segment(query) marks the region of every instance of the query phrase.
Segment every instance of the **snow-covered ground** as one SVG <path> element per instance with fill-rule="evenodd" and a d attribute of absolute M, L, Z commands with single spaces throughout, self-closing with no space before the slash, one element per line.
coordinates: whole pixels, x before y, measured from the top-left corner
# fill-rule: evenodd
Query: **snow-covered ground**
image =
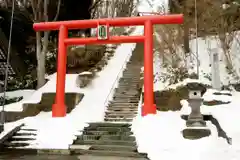
<path fill-rule="evenodd" d="M 237 123 L 240 119 L 239 115 L 240 109 L 238 105 L 240 102 L 239 98 L 240 94 L 239 92 L 232 92 L 232 96 L 220 95 L 212 95 L 214 90 L 209 90 L 204 96 L 205 99 L 218 99 L 230 101 L 232 102 L 229 104 L 225 104 L 213 106 L 206 106 L 202 105 L 201 110 L 203 114 L 210 114 L 214 116 L 219 122 L 221 126 L 226 133 L 228 137 L 232 138 L 232 145 L 229 145 L 225 139 L 218 137 L 218 133 L 216 127 L 208 121 L 207 124 L 208 128 L 211 129 L 211 136 L 207 137 L 197 140 L 190 140 L 184 139 L 181 132 L 185 127 L 185 121 L 179 117 L 183 114 L 190 114 L 190 107 L 188 107 L 188 103 L 185 99 L 181 102 L 183 106 L 182 110 L 174 112 L 170 111 L 166 112 L 159 112 L 155 115 L 149 115 L 145 117 L 138 116 L 134 119 L 132 128 L 137 139 L 138 146 L 139 152 L 148 153 L 149 158 L 152 160 L 166 159 L 170 160 L 175 159 L 179 159 L 192 160 L 190 159 L 199 160 L 203 159 L 210 160 L 216 159 L 225 160 L 236 160 L 240 158 L 240 140 L 239 135 L 240 131 L 240 127 L 238 127 Z"/>
<path fill-rule="evenodd" d="M 191 110 L 186 100 L 182 100 L 181 103 L 183 107 L 181 111 L 176 111 L 160 112 L 158 111 L 156 115 L 149 115 L 145 117 L 141 117 L 140 115 L 134 119 L 132 129 L 136 137 L 139 148 L 139 152 L 148 153 L 149 158 L 152 160 L 166 159 L 171 160 L 173 159 L 198 160 L 204 159 L 209 160 L 217 159 L 224 160 L 226 159 L 231 160 L 236 160 L 240 158 L 240 139 L 238 135 L 240 132 L 240 127 L 237 126 L 236 122 L 240 121 L 239 110 L 238 104 L 240 104 L 240 98 L 239 100 L 240 93 L 235 91 L 231 92 L 232 96 L 222 95 L 214 95 L 213 93 L 218 91 L 210 89 L 203 95 L 204 101 L 217 100 L 225 102 L 232 102 L 229 104 L 224 104 L 213 106 L 209 106 L 201 105 L 201 111 L 203 114 L 212 115 L 218 120 L 221 126 L 226 133 L 228 137 L 232 138 L 232 145 L 229 145 L 225 139 L 218 137 L 218 133 L 216 127 L 211 122 L 207 122 L 207 126 L 211 131 L 211 136 L 197 140 L 190 140 L 184 139 L 181 132 L 186 128 L 185 121 L 181 119 L 181 115 L 189 114 Z M 211 85 L 211 81 L 209 79 L 205 78 L 203 72 L 208 74 L 211 72 L 211 68 L 209 67 L 210 61 L 207 42 L 202 39 L 197 40 L 199 44 L 200 62 L 200 70 L 201 72 L 199 80 L 187 79 L 174 85 L 170 85 L 159 80 L 159 75 L 166 73 L 166 69 L 161 67 L 161 61 L 158 55 L 156 53 L 154 60 L 154 71 L 155 77 L 154 90 L 173 89 L 179 86 L 185 85 L 190 82 L 199 82 Z M 232 77 L 225 72 L 225 63 L 221 62 L 220 63 L 221 80 L 225 85 Z M 191 42 L 192 50 L 195 46 L 193 44 L 194 40 Z M 224 93 L 228 93 L 231 91 L 221 91 Z M 217 43 L 212 40 L 211 44 Z"/>

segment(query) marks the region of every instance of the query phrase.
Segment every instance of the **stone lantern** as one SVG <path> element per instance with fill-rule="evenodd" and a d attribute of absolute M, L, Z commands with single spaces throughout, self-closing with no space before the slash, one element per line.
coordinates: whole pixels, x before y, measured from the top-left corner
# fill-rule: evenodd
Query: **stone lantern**
<path fill-rule="evenodd" d="M 206 122 L 203 119 L 203 117 L 200 110 L 200 106 L 202 105 L 203 99 L 201 96 L 201 91 L 199 90 L 189 90 L 189 98 L 188 100 L 190 108 L 191 106 L 191 111 L 190 115 L 189 115 L 186 123 L 187 127 L 204 127 L 206 126 Z"/>
<path fill-rule="evenodd" d="M 184 138 L 192 139 L 196 139 L 204 137 L 209 136 L 211 133 L 210 129 L 207 127 L 206 123 L 203 118 L 200 108 L 203 102 L 202 94 L 203 94 L 202 86 L 201 85 L 197 83 L 193 83 L 193 84 L 188 85 L 189 95 L 188 93 L 189 98 L 188 99 L 190 109 L 191 107 L 191 112 L 188 116 L 186 122 L 186 127 L 183 131 L 183 134 Z"/>

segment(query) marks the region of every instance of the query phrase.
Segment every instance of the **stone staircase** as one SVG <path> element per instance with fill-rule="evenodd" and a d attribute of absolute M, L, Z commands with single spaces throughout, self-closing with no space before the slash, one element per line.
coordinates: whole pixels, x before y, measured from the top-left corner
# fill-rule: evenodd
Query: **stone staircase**
<path fill-rule="evenodd" d="M 123 157 L 142 158 L 146 159 L 147 155 L 146 154 L 142 154 L 137 152 L 137 148 L 134 135 L 133 137 L 131 131 L 130 124 L 125 123 L 116 123 L 100 122 L 98 123 L 90 123 L 90 125 L 83 130 L 83 134 L 77 137 L 77 139 L 70 147 L 71 153 L 74 154 L 82 155 L 99 156 L 115 156 L 117 160 L 117 157 Z"/>
<path fill-rule="evenodd" d="M 12 136 L 5 141 L 4 142 L 1 151 L 3 153 L 5 152 L 10 153 L 14 153 L 18 152 L 21 153 L 25 153 L 30 154 L 34 152 L 35 154 L 36 152 L 36 150 L 31 147 L 34 146 L 36 142 L 37 131 L 33 129 L 28 129 L 27 127 L 23 126 L 22 126 L 19 131 L 15 132 Z"/>
<path fill-rule="evenodd" d="M 105 115 L 105 121 L 110 122 L 131 122 L 133 118 L 137 115 L 138 109 L 138 105 L 140 98 L 141 94 L 142 82 L 140 79 L 141 71 L 142 64 L 143 48 L 141 44 L 137 44 L 135 49 L 133 52 L 132 56 L 126 66 L 126 68 L 123 72 L 123 76 L 120 78 L 118 87 L 116 88 L 113 96 L 113 100 L 109 102 L 109 104 L 107 107 L 107 111 Z"/>
<path fill-rule="evenodd" d="M 131 130 L 131 125 L 130 123 L 134 117 L 138 114 L 138 105 L 140 98 L 142 85 L 142 81 L 140 79 L 140 74 L 142 65 L 143 49 L 143 44 L 137 44 L 132 56 L 127 64 L 126 68 L 123 72 L 122 78 L 120 78 L 118 87 L 116 88 L 113 96 L 113 100 L 109 102 L 105 116 L 105 122 L 90 123 L 89 126 L 84 128 L 81 135 L 79 135 L 70 148 L 72 154 L 78 154 L 84 156 L 115 156 L 113 159 L 119 160 L 122 157 L 131 157 L 131 159 L 147 159 L 147 155 L 142 153 L 138 153 L 135 138 Z"/>
<path fill-rule="evenodd" d="M 109 104 L 107 108 L 107 111 L 105 117 L 105 121 L 116 122 L 114 121 L 121 122 L 131 122 L 133 118 L 137 115 L 139 99 L 140 99 L 140 91 L 141 87 L 140 78 L 140 70 L 141 66 L 134 67 L 134 63 L 130 62 L 131 63 L 128 63 L 126 71 L 123 72 L 123 76 L 119 81 L 119 85 L 114 94 L 113 99 Z"/>

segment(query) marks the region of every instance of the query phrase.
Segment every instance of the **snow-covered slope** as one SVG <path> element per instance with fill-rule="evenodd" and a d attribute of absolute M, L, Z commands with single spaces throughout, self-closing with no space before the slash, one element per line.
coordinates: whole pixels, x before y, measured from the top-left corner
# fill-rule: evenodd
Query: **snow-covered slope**
<path fill-rule="evenodd" d="M 226 62 L 224 54 L 219 40 L 218 37 L 214 36 L 203 38 L 194 39 L 190 41 L 190 46 L 193 53 L 196 53 L 196 41 L 198 44 L 198 49 L 200 64 L 200 77 L 203 79 L 201 80 L 206 79 L 206 74 L 210 75 L 211 74 L 211 70 L 210 63 L 211 65 L 210 56 L 213 52 L 217 52 L 219 55 L 220 62 L 219 60 L 220 77 L 222 84 L 227 85 L 227 84 L 236 82 L 233 75 L 229 75 L 227 70 L 226 67 Z M 230 53 L 234 68 L 239 76 L 240 74 L 240 69 L 239 71 L 240 65 L 240 44 L 239 42 L 240 32 L 236 32 L 235 38 L 234 38 L 232 43 L 230 46 Z M 196 59 L 195 59 L 192 64 L 194 65 L 191 65 L 195 67 L 193 69 L 196 73 Z"/>

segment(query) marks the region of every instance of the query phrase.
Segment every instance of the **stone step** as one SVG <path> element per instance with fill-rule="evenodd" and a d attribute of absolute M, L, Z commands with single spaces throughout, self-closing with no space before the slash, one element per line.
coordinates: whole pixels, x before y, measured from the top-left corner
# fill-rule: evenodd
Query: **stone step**
<path fill-rule="evenodd" d="M 140 98 L 135 96 L 133 97 L 126 96 L 122 95 L 124 96 L 118 96 L 113 98 L 113 101 L 119 100 L 123 100 L 127 102 L 130 101 L 134 101 L 138 102 L 140 99 Z"/>
<path fill-rule="evenodd" d="M 18 136 L 36 136 L 37 134 L 36 133 L 24 132 L 18 132 L 13 135 Z"/>
<path fill-rule="evenodd" d="M 126 79 L 122 79 L 124 80 L 119 80 L 119 84 L 139 84 L 140 82 L 140 80 L 134 80 Z"/>
<path fill-rule="evenodd" d="M 21 142 L 17 143 L 8 142 L 4 142 L 4 148 L 10 148 L 23 147 L 29 146 L 30 144 L 26 142 L 25 143 Z"/>
<path fill-rule="evenodd" d="M 135 65 L 133 66 L 138 67 L 136 66 L 141 67 L 143 66 L 143 62 L 141 62 L 139 58 L 138 59 L 139 55 L 132 55 L 134 56 L 130 57 L 134 59 L 130 59 L 132 63 L 135 63 Z M 143 60 L 142 59 L 142 61 L 143 61 Z M 130 62 L 130 61 L 129 60 L 129 62 Z"/>
<path fill-rule="evenodd" d="M 122 88 L 126 89 L 126 87 L 129 88 L 137 89 L 140 88 L 140 84 L 138 83 L 119 83 L 117 87 L 118 88 Z"/>
<path fill-rule="evenodd" d="M 139 83 L 139 81 L 129 81 L 125 80 L 127 81 L 119 81 L 119 84 L 124 85 L 124 84 L 127 85 L 138 85 Z"/>
<path fill-rule="evenodd" d="M 118 94 L 115 93 L 113 97 L 114 98 L 136 98 L 141 99 L 139 97 L 141 96 L 138 94 L 131 94 L 133 95 L 129 94 L 125 94 L 121 93 L 123 94 L 118 93 Z"/>
<path fill-rule="evenodd" d="M 142 93 L 138 93 L 140 92 L 136 90 L 124 91 L 116 90 L 118 91 L 115 91 L 114 95 L 122 94 L 127 95 L 138 95 Z"/>
<path fill-rule="evenodd" d="M 112 119 L 117 119 L 121 118 L 122 119 L 126 119 L 133 118 L 137 116 L 137 114 L 133 115 L 135 114 L 127 115 L 121 115 L 115 114 L 113 115 L 106 115 L 105 118 L 107 119 L 111 118 Z"/>
<path fill-rule="evenodd" d="M 132 122 L 133 118 L 105 118 L 104 120 L 106 121 L 113 122 Z"/>
<path fill-rule="evenodd" d="M 137 83 L 119 83 L 118 86 L 118 88 L 123 87 L 128 87 L 135 88 L 139 88 L 139 85 L 141 84 Z"/>
<path fill-rule="evenodd" d="M 131 98 L 134 97 L 138 97 L 136 98 L 140 97 L 140 95 L 141 93 L 137 91 L 134 92 L 136 93 L 130 92 L 126 92 L 120 91 L 122 92 L 119 91 L 117 92 L 115 92 L 113 96 L 116 97 L 121 97 L 122 96 Z"/>
<path fill-rule="evenodd" d="M 134 64 L 130 66 L 128 65 L 127 64 L 127 69 L 126 69 L 122 72 L 131 72 L 137 74 L 141 72 L 141 71 L 140 67 L 136 68 L 132 67 L 134 66 Z"/>
<path fill-rule="evenodd" d="M 94 130 L 96 131 L 90 130 L 84 130 L 83 133 L 85 135 L 117 135 L 128 136 L 134 134 L 130 131 L 128 132 L 114 131 L 104 131 Z"/>
<path fill-rule="evenodd" d="M 27 146 L 27 148 L 20 146 L 21 147 L 14 148 L 10 147 L 6 147 L 1 149 L 1 154 L 6 155 L 10 155 L 8 154 L 15 155 L 37 155 L 38 152 L 37 149 L 29 148 Z M 8 159 L 7 157 L 6 159 Z"/>
<path fill-rule="evenodd" d="M 137 103 L 138 105 L 139 99 L 134 99 L 136 100 L 132 99 L 134 100 L 128 99 L 115 99 L 111 101 L 116 104 L 117 103 Z"/>
<path fill-rule="evenodd" d="M 135 87 L 139 87 L 140 83 L 139 82 L 135 83 L 129 82 L 121 82 L 118 84 L 118 88 L 121 86 L 125 86 L 130 87 L 128 86 Z"/>
<path fill-rule="evenodd" d="M 113 151 L 126 151 L 137 152 L 137 147 L 133 146 L 129 146 L 117 145 L 100 145 L 95 144 L 91 145 L 72 145 L 71 144 L 70 149 L 83 149 L 88 148 L 90 150 L 98 150 Z"/>
<path fill-rule="evenodd" d="M 117 107 L 126 108 L 134 108 L 138 107 L 138 103 L 126 103 L 122 102 L 124 103 L 110 103 L 108 106 L 108 108 L 112 108 L 113 106 L 113 108 Z"/>
<path fill-rule="evenodd" d="M 30 138 L 18 136 L 14 136 L 10 138 L 9 141 L 25 141 L 34 140 L 37 138 L 29 137 Z"/>
<path fill-rule="evenodd" d="M 132 92 L 140 90 L 137 88 L 131 88 L 127 87 L 129 88 L 115 88 L 115 92 Z"/>
<path fill-rule="evenodd" d="M 113 132 L 111 131 L 124 132 L 131 132 L 131 128 L 129 127 L 97 127 L 97 130 L 102 131 L 107 131 L 105 130 L 110 131 Z"/>
<path fill-rule="evenodd" d="M 138 91 L 136 90 L 140 90 L 140 87 L 138 86 L 118 86 L 118 87 L 120 90 L 121 91 L 135 90 Z"/>
<path fill-rule="evenodd" d="M 119 79 L 119 84 L 139 84 L 140 82 L 140 80 L 132 80 L 128 79 L 124 79 L 120 81 Z"/>
<path fill-rule="evenodd" d="M 88 124 L 90 125 L 86 128 L 92 128 L 107 127 L 117 127 L 115 128 L 124 127 L 130 127 L 131 125 L 132 124 L 124 123 L 116 123 L 102 122 L 93 122 Z"/>
<path fill-rule="evenodd" d="M 125 98 L 136 98 L 140 99 L 140 94 L 129 94 L 119 93 L 115 93 L 113 96 L 113 98 L 122 98 L 120 97 Z"/>
<path fill-rule="evenodd" d="M 93 150 L 101 150 L 116 151 L 130 151 L 137 152 L 137 147 L 135 146 L 129 146 L 113 145 L 94 145 L 90 148 Z"/>
<path fill-rule="evenodd" d="M 75 150 L 71 150 L 72 155 L 73 154 L 88 155 L 106 156 L 114 156 L 127 157 L 142 158 L 147 158 L 147 155 L 145 154 L 141 154 L 137 152 L 121 151 L 113 151 L 97 150 L 87 150 L 77 149 L 73 149 Z"/>
<path fill-rule="evenodd" d="M 139 103 L 137 102 L 133 103 L 125 102 L 121 102 L 111 101 L 108 106 L 124 106 L 122 107 L 126 106 L 129 107 L 133 107 L 138 106 Z"/>
<path fill-rule="evenodd" d="M 127 75 L 131 75 L 131 76 L 136 78 L 139 77 L 140 77 L 140 70 L 134 71 L 135 70 L 131 71 L 125 71 L 123 72 L 123 76 Z"/>
<path fill-rule="evenodd" d="M 102 141 L 96 140 L 84 140 L 76 139 L 78 140 L 74 141 L 74 144 L 88 144 L 92 145 L 90 144 L 99 145 L 120 145 L 131 146 L 135 146 L 136 144 L 136 142 L 134 141 L 130 141 L 114 140 L 100 140 Z"/>
<path fill-rule="evenodd" d="M 141 69 L 142 66 L 138 65 L 133 65 L 135 64 L 131 65 L 128 64 L 125 70 L 139 69 Z"/>
<path fill-rule="evenodd" d="M 132 77 L 136 77 L 140 76 L 141 70 L 139 69 L 137 70 L 130 70 L 124 71 L 122 72 L 124 76 L 125 75 L 128 74 L 134 76 Z"/>
<path fill-rule="evenodd" d="M 132 95 L 140 95 L 141 93 L 140 89 L 138 89 L 130 90 L 132 89 L 128 90 L 123 89 L 119 88 L 121 89 L 115 89 L 114 95 L 115 94 L 119 94 Z"/>
<path fill-rule="evenodd" d="M 137 96 L 130 97 L 126 95 L 122 95 L 122 96 L 113 97 L 113 101 L 112 99 L 113 103 L 115 100 L 115 102 L 119 100 L 120 102 L 120 100 L 124 100 L 124 102 L 132 101 L 136 102 L 135 101 L 137 102 L 141 99 L 139 98 L 141 97 Z"/>
<path fill-rule="evenodd" d="M 142 63 L 140 62 L 138 62 L 140 61 L 136 59 L 138 58 L 133 57 L 133 59 L 129 59 L 131 60 L 127 63 L 130 67 L 136 67 L 141 66 L 140 69 L 142 67 Z"/>
<path fill-rule="evenodd" d="M 141 79 L 137 77 L 136 78 L 132 78 L 131 76 L 131 78 L 123 77 L 119 79 L 119 83 L 126 82 L 136 82 L 134 83 L 138 82 L 139 83 Z"/>
<path fill-rule="evenodd" d="M 82 140 L 100 140 L 98 141 L 105 140 L 118 140 L 131 141 L 135 141 L 135 137 L 131 136 L 117 135 L 80 135 L 82 136 L 78 136 L 76 137 Z"/>
<path fill-rule="evenodd" d="M 108 111 L 105 113 L 106 115 L 111 114 L 138 114 L 138 112 L 136 111 Z"/>
<path fill-rule="evenodd" d="M 138 107 L 130 108 L 129 106 L 128 108 L 124 107 L 110 107 L 109 106 L 108 111 L 120 111 L 118 112 L 123 111 L 138 111 Z"/>
<path fill-rule="evenodd" d="M 123 75 L 131 75 L 135 77 L 136 77 L 140 76 L 141 70 L 139 69 L 137 70 L 133 70 L 123 71 Z"/>
<path fill-rule="evenodd" d="M 20 129 L 24 131 L 29 131 L 36 132 L 38 130 L 34 129 L 22 128 Z"/>
<path fill-rule="evenodd" d="M 125 75 L 131 75 L 131 76 L 136 78 L 139 77 L 141 72 L 140 69 L 138 70 L 124 71 L 122 72 L 124 76 Z"/>
<path fill-rule="evenodd" d="M 138 67 L 135 68 L 131 66 L 127 66 L 127 68 L 123 71 L 126 72 L 135 72 L 136 74 L 136 71 L 139 71 L 140 73 L 141 69 L 142 68 Z"/>
<path fill-rule="evenodd" d="M 138 76 L 130 75 L 132 76 L 127 77 L 129 76 L 124 76 L 119 79 L 119 81 L 122 80 L 128 80 L 131 81 L 129 80 L 135 81 L 139 81 L 140 79 L 140 75 Z"/>
<path fill-rule="evenodd" d="M 109 113 L 104 116 L 112 118 L 113 117 L 120 117 L 125 118 L 123 117 L 127 118 L 131 118 L 136 116 L 138 114 L 136 113 L 128 113 L 114 112 L 111 113 L 107 112 Z"/>
<path fill-rule="evenodd" d="M 121 81 L 120 80 L 119 85 L 125 85 L 123 84 L 128 85 L 128 84 L 131 85 L 139 85 L 140 84 L 140 80 L 137 81 L 139 82 L 134 81 L 136 82 L 129 80 L 125 80 L 125 82 Z"/>
<path fill-rule="evenodd" d="M 127 77 L 126 75 L 126 77 L 124 76 L 119 79 L 119 81 L 139 81 L 140 79 L 140 75 L 137 76 L 131 75 L 131 77 Z"/>
<path fill-rule="evenodd" d="M 131 128 L 127 127 L 101 127 L 89 128 L 90 127 L 86 128 L 83 130 L 88 131 L 104 131 L 117 132 L 115 131 L 120 132 L 131 132 Z"/>
<path fill-rule="evenodd" d="M 129 79 L 136 80 L 140 80 L 141 76 L 140 78 L 140 75 L 138 76 L 131 74 L 123 74 L 122 80 L 123 79 Z"/>
<path fill-rule="evenodd" d="M 107 111 L 105 115 L 106 116 L 111 116 L 109 117 L 117 116 L 117 117 L 121 116 L 126 117 L 124 116 L 129 117 L 131 117 L 136 115 L 137 114 L 136 110 L 135 112 L 131 111 L 124 111 L 126 112 L 122 111 L 123 112 L 119 111 L 110 111 L 112 112 Z"/>
<path fill-rule="evenodd" d="M 136 71 L 126 72 L 126 71 L 121 74 L 124 75 L 120 78 L 123 78 L 130 77 L 128 78 L 132 77 L 130 78 L 136 79 L 140 78 L 141 74 L 140 75 L 140 71 Z"/>

